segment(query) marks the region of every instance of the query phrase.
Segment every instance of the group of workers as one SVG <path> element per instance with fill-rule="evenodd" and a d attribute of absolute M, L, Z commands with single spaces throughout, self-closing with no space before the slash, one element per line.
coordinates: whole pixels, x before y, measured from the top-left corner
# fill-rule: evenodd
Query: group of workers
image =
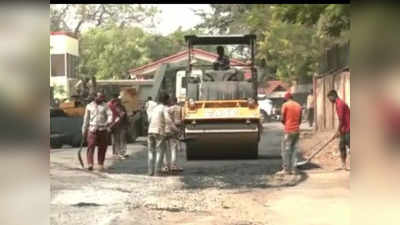
<path fill-rule="evenodd" d="M 181 107 L 178 103 L 176 98 L 170 99 L 170 96 L 166 93 L 161 93 L 158 102 L 153 101 L 151 97 L 148 97 L 145 107 L 149 123 L 148 132 L 148 176 L 160 176 L 165 175 L 171 172 L 180 172 L 184 170 L 177 165 L 177 153 L 182 151 L 182 146 L 179 138 L 182 132 Z"/>
<path fill-rule="evenodd" d="M 129 123 L 126 110 L 122 104 L 119 96 L 117 95 L 106 104 L 104 93 L 98 92 L 94 100 L 87 105 L 85 111 L 82 128 L 82 135 L 87 141 L 87 158 L 88 170 L 93 170 L 93 165 L 94 151 L 97 145 L 98 149 L 97 155 L 98 159 L 99 171 L 104 171 L 104 164 L 105 156 L 109 141 L 109 137 L 111 136 L 113 145 L 113 156 L 116 158 L 125 159 L 127 156 L 126 152 L 127 150 L 127 145 L 126 134 Z"/>
<path fill-rule="evenodd" d="M 86 106 L 82 128 L 82 135 L 87 141 L 87 167 L 90 171 L 94 169 L 94 151 L 97 145 L 98 171 L 104 171 L 104 163 L 110 135 L 112 139 L 113 156 L 118 159 L 124 159 L 128 157 L 127 152 L 127 131 L 129 124 L 126 110 L 121 101 L 121 97 L 117 95 L 106 104 L 104 93 L 98 92 L 93 101 Z M 181 134 L 181 107 L 177 102 L 176 98 L 170 99 L 169 95 L 165 93 L 161 93 L 159 103 L 155 102 L 149 97 L 145 105 L 146 114 L 149 122 L 148 133 L 148 174 L 151 176 L 159 176 L 167 174 L 170 172 L 181 172 L 183 169 L 177 166 L 177 153 L 182 150 L 179 138 Z"/>
<path fill-rule="evenodd" d="M 298 172 L 296 165 L 297 161 L 297 146 L 300 135 L 300 125 L 302 122 L 302 108 L 300 104 L 294 100 L 291 93 L 287 92 L 284 97 L 285 102 L 282 106 L 281 111 L 281 121 L 284 126 L 284 135 L 282 141 L 282 147 L 281 151 L 282 161 L 282 170 L 276 173 L 283 175 L 297 174 Z M 331 103 L 335 105 L 339 123 L 338 129 L 333 138 L 340 138 L 339 147 L 342 165 L 339 169 L 347 170 L 349 169 L 346 164 L 347 160 L 347 148 L 350 148 L 350 108 L 343 100 L 338 97 L 336 90 L 332 90 L 328 93 L 327 97 Z M 312 109 L 311 112 L 313 114 L 313 98 L 308 98 L 309 103 L 308 105 L 308 109 Z M 313 121 L 311 117 L 311 119 L 309 119 L 311 127 Z"/>

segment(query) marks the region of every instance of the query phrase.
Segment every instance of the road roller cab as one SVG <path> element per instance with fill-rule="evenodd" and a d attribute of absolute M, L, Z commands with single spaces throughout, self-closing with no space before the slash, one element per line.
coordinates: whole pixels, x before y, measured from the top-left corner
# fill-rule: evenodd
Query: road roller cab
<path fill-rule="evenodd" d="M 209 67 L 204 70 L 204 74 L 201 79 L 187 79 L 186 98 L 182 114 L 184 125 L 184 131 L 187 148 L 187 160 L 216 159 L 253 159 L 258 157 L 258 145 L 262 128 L 260 110 L 257 101 L 257 75 L 254 63 L 254 55 L 255 35 L 213 36 L 199 36 L 191 35 L 185 37 L 189 50 L 188 63 L 186 75 L 189 78 L 191 74 L 197 67 Z M 229 66 L 222 70 L 217 70 L 215 64 L 211 65 L 197 65 L 191 62 L 191 53 L 194 45 L 245 45 L 249 50 L 251 59 L 249 63 L 242 68 L 238 68 L 233 65 L 231 69 Z M 251 74 L 251 76 L 246 78 L 243 74 Z"/>

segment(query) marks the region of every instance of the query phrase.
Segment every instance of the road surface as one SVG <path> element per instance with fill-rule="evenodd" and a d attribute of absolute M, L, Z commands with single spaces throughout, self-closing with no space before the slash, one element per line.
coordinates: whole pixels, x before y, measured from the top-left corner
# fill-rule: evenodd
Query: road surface
<path fill-rule="evenodd" d="M 276 122 L 265 124 L 264 133 L 259 146 L 260 158 L 256 160 L 214 161 L 185 161 L 184 152 L 179 155 L 180 162 L 186 170 L 178 176 L 158 177 L 150 177 L 146 176 L 147 166 L 147 155 L 145 146 L 140 144 L 145 139 L 139 139 L 138 143 L 128 146 L 129 159 L 123 160 L 112 160 L 109 149 L 106 162 L 107 172 L 103 173 L 81 170 L 76 156 L 77 148 L 64 148 L 51 151 L 51 225 L 59 225 L 95 225 L 146 225 L 207 225 L 211 224 L 222 225 L 254 225 L 265 224 L 320 225 L 349 224 L 349 211 L 348 200 L 349 192 L 348 183 L 349 175 L 345 172 L 333 172 L 320 169 L 309 170 L 299 175 L 283 178 L 274 175 L 280 168 L 280 141 L 282 134 L 282 125 Z"/>

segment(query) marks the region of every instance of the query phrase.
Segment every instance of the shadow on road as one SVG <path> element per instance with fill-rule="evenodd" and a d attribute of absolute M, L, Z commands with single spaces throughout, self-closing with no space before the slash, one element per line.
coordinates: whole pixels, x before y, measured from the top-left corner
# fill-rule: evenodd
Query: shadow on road
<path fill-rule="evenodd" d="M 222 189 L 271 188 L 296 185 L 306 180 L 308 176 L 304 173 L 300 174 L 293 179 L 289 180 L 280 180 L 279 176 L 274 174 L 281 169 L 279 161 L 273 163 L 269 163 L 265 160 L 258 160 L 254 163 L 242 163 L 227 165 L 222 165 L 219 167 L 207 167 L 205 166 L 197 168 L 189 168 L 185 170 L 180 179 L 184 183 L 184 187 L 188 189 L 204 189 L 216 187 Z"/>
<path fill-rule="evenodd" d="M 184 171 L 176 176 L 183 183 L 183 187 L 187 189 L 199 189 L 216 188 L 225 189 L 270 188 L 296 185 L 306 180 L 308 176 L 302 172 L 293 179 L 282 179 L 274 174 L 281 169 L 281 162 L 280 151 L 282 131 L 279 123 L 266 124 L 265 131 L 259 145 L 259 158 L 256 160 L 240 160 L 208 161 L 204 160 L 200 161 L 191 161 L 181 160 L 187 157 L 181 154 L 177 157 L 180 159 L 179 165 L 183 166 Z M 147 153 L 145 141 L 136 142 L 140 148 L 131 155 L 128 160 L 116 161 L 107 172 L 113 174 L 122 173 L 129 174 L 146 175 L 147 171 Z"/>
<path fill-rule="evenodd" d="M 303 172 L 293 180 L 279 180 L 279 177 L 274 174 L 281 169 L 281 161 L 279 156 L 274 157 L 262 155 L 259 160 L 237 160 L 215 161 L 188 161 L 184 160 L 183 164 L 184 170 L 182 173 L 173 176 L 178 178 L 181 183 L 182 181 L 184 189 L 196 189 L 219 188 L 221 189 L 272 188 L 297 185 L 307 179 L 307 175 Z M 146 175 L 147 171 L 147 149 L 143 148 L 128 157 L 128 159 L 115 161 L 111 167 L 106 172 L 110 174 L 119 174 Z"/>

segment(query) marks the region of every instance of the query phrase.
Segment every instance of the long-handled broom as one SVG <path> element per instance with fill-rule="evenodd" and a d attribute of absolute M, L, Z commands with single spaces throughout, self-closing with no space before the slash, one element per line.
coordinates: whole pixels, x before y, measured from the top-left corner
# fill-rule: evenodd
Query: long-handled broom
<path fill-rule="evenodd" d="M 327 146 L 336 138 L 335 136 L 333 137 L 327 142 L 317 150 L 311 154 L 311 156 L 307 159 L 303 161 L 298 162 L 296 163 L 296 167 L 302 166 L 309 163 L 311 160 L 313 158 Z"/>

